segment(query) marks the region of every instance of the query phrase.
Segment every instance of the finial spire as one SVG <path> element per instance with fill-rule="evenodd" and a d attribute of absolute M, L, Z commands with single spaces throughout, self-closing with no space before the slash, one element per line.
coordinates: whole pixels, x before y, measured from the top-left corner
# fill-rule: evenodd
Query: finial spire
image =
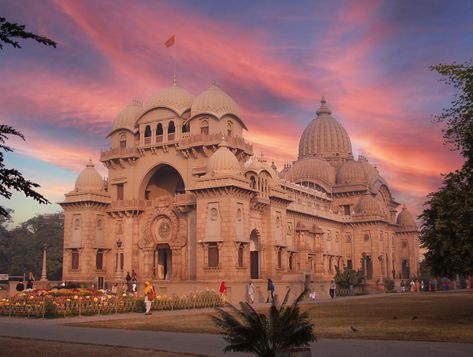
<path fill-rule="evenodd" d="M 176 78 L 176 74 L 174 71 L 173 75 L 173 79 L 172 84 L 174 86 L 176 86 L 177 83 Z"/>
<path fill-rule="evenodd" d="M 331 113 L 331 111 L 326 104 L 327 103 L 325 97 L 326 96 L 322 96 L 321 101 L 320 100 L 321 105 L 319 109 L 318 109 L 316 113 L 317 115 L 326 114 L 330 115 Z"/>

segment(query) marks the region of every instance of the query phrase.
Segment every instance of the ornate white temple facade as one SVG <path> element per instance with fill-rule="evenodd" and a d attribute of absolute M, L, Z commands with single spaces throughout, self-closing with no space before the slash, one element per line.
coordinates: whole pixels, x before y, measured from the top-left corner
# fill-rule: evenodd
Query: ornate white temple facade
<path fill-rule="evenodd" d="M 264 279 L 272 278 L 277 287 L 292 287 L 299 292 L 310 281 L 321 287 L 335 275 L 337 266 L 363 270 L 367 281 L 373 283 L 386 277 L 398 279 L 418 275 L 418 229 L 412 215 L 404 208 L 399 212 L 388 185 L 376 168 L 364 156 L 354 160 L 349 136 L 323 100 L 314 118 L 303 132 L 300 141 L 298 159 L 280 171 L 264 159 L 253 156 L 252 146 L 243 139 L 243 131 L 247 129 L 236 102 L 215 84 L 196 97 L 177 85 L 157 91 L 145 104 L 134 100 L 117 116 L 109 135 L 110 149 L 101 153 L 100 160 L 108 170 L 108 179 L 104 180 L 90 161 L 77 179 L 74 190 L 66 194 L 62 206 L 65 212 L 63 278 L 68 281 L 104 283 L 124 280 L 126 272 L 135 272 L 140 282 L 150 280 L 167 292 L 177 292 L 202 287 L 216 287 L 223 279 L 233 292 L 234 299 L 243 298 L 245 284 L 252 278 L 264 294 Z"/>

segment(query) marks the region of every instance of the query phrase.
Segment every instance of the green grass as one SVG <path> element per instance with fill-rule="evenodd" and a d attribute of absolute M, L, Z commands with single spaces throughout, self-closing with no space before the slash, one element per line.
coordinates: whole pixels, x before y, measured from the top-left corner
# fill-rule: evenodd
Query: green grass
<path fill-rule="evenodd" d="M 315 324 L 315 332 L 318 337 L 409 340 L 463 342 L 473 343 L 473 293 L 440 293 L 404 294 L 356 299 L 346 299 L 340 298 L 332 302 L 301 306 L 302 309 L 307 310 Z M 207 314 L 199 313 L 192 315 L 160 315 L 158 311 L 151 316 L 143 317 L 143 319 L 134 319 L 107 321 L 100 321 L 77 324 L 77 326 L 144 330 L 172 331 L 181 332 L 206 333 L 219 333 Z M 356 327 L 360 332 L 352 333 L 350 326 Z M 414 315 L 417 319 L 411 320 Z"/>

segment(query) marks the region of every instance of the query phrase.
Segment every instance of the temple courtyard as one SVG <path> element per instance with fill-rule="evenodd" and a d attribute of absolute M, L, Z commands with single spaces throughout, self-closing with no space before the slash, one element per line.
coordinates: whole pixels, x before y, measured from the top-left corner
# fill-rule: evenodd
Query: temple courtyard
<path fill-rule="evenodd" d="M 308 310 L 316 326 L 315 331 L 319 339 L 311 345 L 313 355 L 324 356 L 372 356 L 382 354 L 388 356 L 413 355 L 424 356 L 470 356 L 473 349 L 473 292 L 443 292 L 369 295 L 303 303 L 302 308 Z M 134 313 L 100 316 L 64 318 L 48 320 L 0 317 L 0 340 L 3 355 L 23 355 L 37 350 L 41 355 L 58 356 L 67 351 L 70 356 L 102 353 L 120 356 L 152 354 L 162 356 L 222 356 L 225 342 L 208 318 L 213 309 L 157 312 L 150 316 Z M 263 311 L 267 307 L 263 304 L 255 306 Z M 228 356 L 242 356 L 245 354 L 227 353 Z M 352 332 L 352 326 L 358 331 Z"/>

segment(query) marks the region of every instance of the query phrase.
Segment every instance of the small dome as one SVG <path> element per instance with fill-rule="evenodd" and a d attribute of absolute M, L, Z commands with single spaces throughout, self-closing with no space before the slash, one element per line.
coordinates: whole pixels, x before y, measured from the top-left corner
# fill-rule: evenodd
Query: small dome
<path fill-rule="evenodd" d="M 349 160 L 342 165 L 339 169 L 337 175 L 337 184 L 365 184 L 368 182 L 366 170 L 363 163 L 353 160 Z"/>
<path fill-rule="evenodd" d="M 309 157 L 307 158 L 298 160 L 286 171 L 283 178 L 289 181 L 296 182 L 313 182 L 320 185 L 325 190 L 329 193 L 331 186 L 335 184 L 335 170 L 327 161 L 314 157 Z"/>
<path fill-rule="evenodd" d="M 240 111 L 239 107 L 234 100 L 219 87 L 213 83 L 209 88 L 196 97 L 196 98 L 192 104 L 191 111 L 191 116 L 195 116 L 201 114 L 209 114 L 213 115 L 219 119 L 227 114 L 231 114 L 239 118 L 240 118 Z"/>
<path fill-rule="evenodd" d="M 102 177 L 95 168 L 90 158 L 85 169 L 80 173 L 76 180 L 75 185 L 75 190 L 80 192 L 97 191 L 104 191 L 104 182 Z"/>
<path fill-rule="evenodd" d="M 301 137 L 299 145 L 299 158 L 303 158 L 313 156 L 320 156 L 324 158 L 342 157 L 343 158 L 352 158 L 352 149 L 350 139 L 346 131 L 340 123 L 336 119 L 331 116 L 331 111 L 327 106 L 324 97 L 321 101 L 321 106 L 317 112 L 317 116 L 305 129 Z"/>
<path fill-rule="evenodd" d="M 401 212 L 398 214 L 397 219 L 397 224 L 401 226 L 402 227 L 413 227 L 417 228 L 417 225 L 413 216 L 407 209 L 405 205 L 404 205 Z"/>
<path fill-rule="evenodd" d="M 230 174 L 237 175 L 241 174 L 241 167 L 239 162 L 235 155 L 228 149 L 227 143 L 224 140 L 219 144 L 219 148 L 212 155 L 209 159 L 207 165 L 207 175 L 224 174 Z"/>
<path fill-rule="evenodd" d="M 267 171 L 272 178 L 275 179 L 279 176 L 275 170 L 274 170 L 273 166 L 268 164 L 268 162 L 264 159 L 253 156 L 246 161 L 244 165 L 245 169 L 245 171 L 252 171 L 258 174 L 263 171 Z"/>
<path fill-rule="evenodd" d="M 359 201 L 355 207 L 354 210 L 355 215 L 364 216 L 380 216 L 384 217 L 383 211 L 379 203 L 371 194 L 367 193 L 361 197 Z"/>
<path fill-rule="evenodd" d="M 146 102 L 144 106 L 145 111 L 148 111 L 152 109 L 162 107 L 170 109 L 176 112 L 180 116 L 186 111 L 190 109 L 194 99 L 194 96 L 186 90 L 174 84 L 173 86 L 162 89 L 158 91 L 149 98 Z"/>
<path fill-rule="evenodd" d="M 141 113 L 143 109 L 143 105 L 141 101 L 134 99 L 117 115 L 115 120 L 113 124 L 112 131 L 113 132 L 120 129 L 127 129 L 133 132 L 135 125 L 135 123 Z"/>

